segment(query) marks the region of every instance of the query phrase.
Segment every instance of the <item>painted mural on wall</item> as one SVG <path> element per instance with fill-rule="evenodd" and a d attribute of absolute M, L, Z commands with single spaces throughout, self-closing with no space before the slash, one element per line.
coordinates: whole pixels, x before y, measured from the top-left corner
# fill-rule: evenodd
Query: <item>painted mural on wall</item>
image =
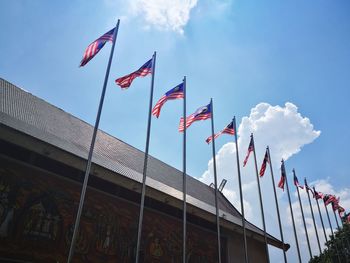
<path fill-rule="evenodd" d="M 73 221 L 78 206 L 80 186 L 68 180 L 38 171 L 19 166 L 14 166 L 1 161 L 0 172 L 0 258 L 8 258 L 30 262 L 66 262 L 73 230 Z M 132 262 L 134 258 L 139 208 L 134 204 L 114 197 L 97 190 L 88 189 L 76 244 L 74 262 L 110 262 L 125 263 Z M 182 222 L 170 217 L 151 210 L 145 210 L 142 243 L 141 262 L 154 263 L 173 263 L 182 261 Z M 188 224 L 188 263 L 207 263 L 216 262 L 216 234 Z"/>

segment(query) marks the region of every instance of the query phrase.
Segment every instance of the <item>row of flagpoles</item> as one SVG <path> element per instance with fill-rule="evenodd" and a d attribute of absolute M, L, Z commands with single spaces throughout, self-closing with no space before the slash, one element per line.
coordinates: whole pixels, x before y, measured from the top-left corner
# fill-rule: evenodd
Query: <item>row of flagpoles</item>
<path fill-rule="evenodd" d="M 219 215 L 217 177 L 215 152 L 215 139 L 223 134 L 234 135 L 235 139 L 236 154 L 242 218 L 244 254 L 245 262 L 248 263 L 248 250 L 247 243 L 246 224 L 243 201 L 242 181 L 241 177 L 235 116 L 232 120 L 225 128 L 217 133 L 214 133 L 214 123 L 213 100 L 211 99 L 209 104 L 199 108 L 192 115 L 186 116 L 186 78 L 178 85 L 164 94 L 152 109 L 156 58 L 156 52 L 154 52 L 153 57 L 137 70 L 123 77 L 116 79 L 115 83 L 123 89 L 128 88 L 136 77 L 143 77 L 151 74 L 151 80 L 150 95 L 148 119 L 141 194 L 140 208 L 138 226 L 135 262 L 138 263 L 141 249 L 141 238 L 145 195 L 150 133 L 151 131 L 151 116 L 159 117 L 162 107 L 168 100 L 183 99 L 183 116 L 180 120 L 179 128 L 179 132 L 183 132 L 183 250 L 183 263 L 187 262 L 186 253 L 186 195 L 187 191 L 186 186 L 186 130 L 196 121 L 211 119 L 211 135 L 205 140 L 208 144 L 212 143 L 212 149 L 214 172 L 215 200 L 217 235 L 217 252 L 218 262 L 221 263 L 220 215 Z M 106 42 L 112 42 L 112 46 L 106 72 L 89 152 L 85 175 L 81 192 L 78 210 L 76 216 L 73 233 L 68 258 L 68 263 L 72 262 L 80 222 L 91 165 L 91 161 L 101 114 L 116 40 L 119 28 L 120 20 L 118 20 L 116 27 L 105 34 L 90 44 L 87 48 L 83 56 L 80 66 L 84 66 L 102 49 Z M 252 151 L 254 156 L 254 160 L 261 212 L 267 261 L 270 262 L 269 257 L 267 236 L 262 196 L 259 178 L 263 177 L 268 163 L 270 169 L 281 239 L 284 245 L 284 240 L 277 196 L 273 172 L 269 147 L 268 146 L 259 172 L 258 171 L 254 142 L 254 138 L 252 133 L 246 157 L 243 162 L 243 167 L 245 167 Z M 340 216 L 346 211 L 340 206 L 339 200 L 332 195 L 324 195 L 309 187 L 305 178 L 305 188 L 307 193 L 314 225 L 320 253 L 322 252 L 309 194 L 309 190 L 317 203 L 319 213 L 326 241 L 327 237 L 319 205 L 318 200 L 322 198 L 324 202 L 333 237 L 333 232 L 330 219 L 328 214 L 327 205 L 332 204 L 334 214 L 339 229 L 338 221 L 335 212 L 338 211 Z M 284 190 L 284 186 L 286 185 L 299 261 L 301 263 L 301 258 L 288 184 L 284 161 L 282 159 L 281 170 L 281 178 L 277 186 Z M 293 168 L 294 179 L 294 183 L 296 187 L 303 219 L 310 257 L 311 258 L 312 254 L 299 192 L 299 188 L 303 188 L 298 181 Z M 286 249 L 283 247 L 284 258 L 284 262 L 287 262 Z M 348 213 L 346 222 L 350 223 L 350 216 Z"/>

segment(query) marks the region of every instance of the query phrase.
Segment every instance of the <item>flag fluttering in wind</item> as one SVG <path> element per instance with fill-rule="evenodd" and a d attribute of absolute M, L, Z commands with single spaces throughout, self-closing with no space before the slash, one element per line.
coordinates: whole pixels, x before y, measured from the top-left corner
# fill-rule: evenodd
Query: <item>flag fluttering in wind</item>
<path fill-rule="evenodd" d="M 326 206 L 334 202 L 335 201 L 337 201 L 336 197 L 333 195 L 325 194 L 323 198 L 323 200 Z"/>
<path fill-rule="evenodd" d="M 253 138 L 252 136 L 248 147 L 248 149 L 247 154 L 243 162 L 243 167 L 245 167 L 249 158 L 251 152 L 254 151 L 254 145 Z"/>
<path fill-rule="evenodd" d="M 304 182 L 306 191 L 310 191 L 312 194 L 312 195 L 314 199 L 315 195 L 313 191 L 308 185 L 306 178 L 304 178 Z"/>
<path fill-rule="evenodd" d="M 264 174 L 266 169 L 267 163 L 270 163 L 268 153 L 268 151 L 266 150 L 264 158 L 259 172 L 260 177 L 262 177 Z"/>
<path fill-rule="evenodd" d="M 87 64 L 103 47 L 107 41 L 113 41 L 113 37 L 115 28 L 112 29 L 90 44 L 87 48 L 84 53 L 83 58 L 80 64 L 80 68 L 81 67 Z"/>
<path fill-rule="evenodd" d="M 164 94 L 158 101 L 155 105 L 152 111 L 152 115 L 156 116 L 158 118 L 160 114 L 162 106 L 169 100 L 172 100 L 184 98 L 184 83 L 182 83 L 178 85 Z"/>
<path fill-rule="evenodd" d="M 303 189 L 305 188 L 301 185 L 300 185 L 296 176 L 295 174 L 294 177 L 294 184 L 295 186 L 300 188 Z"/>
<path fill-rule="evenodd" d="M 348 213 L 345 212 L 343 216 L 341 218 L 342 222 L 346 224 L 350 224 L 350 212 Z"/>
<path fill-rule="evenodd" d="M 186 118 L 186 130 L 193 122 L 201 120 L 205 120 L 211 118 L 212 115 L 211 104 L 208 104 L 208 105 L 200 107 L 192 114 Z M 184 119 L 185 118 L 181 117 L 179 127 L 179 132 L 183 132 L 184 130 Z"/>
<path fill-rule="evenodd" d="M 345 223 L 350 224 L 350 213 L 346 213 L 348 214 L 345 214 L 344 218 L 345 216 Z"/>
<path fill-rule="evenodd" d="M 127 75 L 122 77 L 115 80 L 116 84 L 120 86 L 123 89 L 129 88 L 133 80 L 137 77 L 144 77 L 148 75 L 148 74 L 152 74 L 153 68 L 153 59 L 151 59 L 148 61 L 137 70 Z"/>
<path fill-rule="evenodd" d="M 323 199 L 324 196 L 323 193 L 319 192 L 316 191 L 315 187 L 313 187 L 314 195 L 314 197 L 317 201 L 319 199 Z"/>
<path fill-rule="evenodd" d="M 339 204 L 338 209 L 338 213 L 340 217 L 343 217 L 343 215 L 345 211 L 345 209 L 341 206 Z"/>
<path fill-rule="evenodd" d="M 334 198 L 336 199 L 331 202 L 332 206 L 332 208 L 334 212 L 338 210 L 339 206 L 340 197 L 336 198 Z"/>
<path fill-rule="evenodd" d="M 233 125 L 233 121 L 231 121 L 224 129 L 219 132 L 215 134 L 214 133 L 214 139 L 215 139 L 221 135 L 221 134 L 225 134 L 234 135 L 235 133 L 235 131 Z M 213 136 L 209 136 L 206 140 L 206 141 L 209 145 L 210 143 L 211 142 L 213 138 L 212 138 Z"/>
<path fill-rule="evenodd" d="M 286 173 L 284 165 L 284 162 L 282 162 L 281 167 L 281 177 L 279 182 L 278 185 L 279 188 L 283 189 L 284 192 L 284 187 L 286 179 Z"/>

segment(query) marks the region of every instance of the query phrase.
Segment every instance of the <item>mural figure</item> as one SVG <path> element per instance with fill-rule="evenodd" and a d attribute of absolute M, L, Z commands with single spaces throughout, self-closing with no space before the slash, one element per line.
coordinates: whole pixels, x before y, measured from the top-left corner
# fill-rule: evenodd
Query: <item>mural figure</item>
<path fill-rule="evenodd" d="M 33 262 L 62 262 L 66 260 L 73 232 L 72 214 L 74 214 L 80 188 L 69 181 L 35 170 L 31 171 L 28 167 L 16 167 L 7 170 L 0 166 L 0 255 L 9 255 L 12 259 L 20 260 L 29 258 Z M 129 263 L 134 260 L 136 245 L 137 222 L 138 206 L 121 199 L 115 199 L 110 195 L 90 189 L 77 236 L 75 247 L 75 261 L 80 262 L 110 262 Z M 142 241 L 140 255 L 140 261 L 150 263 L 175 263 L 182 261 L 182 242 L 181 221 L 153 210 L 146 210 Z M 187 263 L 210 263 L 215 262 L 216 258 L 215 234 L 194 226 L 188 227 L 187 258 Z"/>
<path fill-rule="evenodd" d="M 78 232 L 75 243 L 75 248 L 74 252 L 83 256 L 83 259 L 86 260 L 86 257 L 89 252 L 89 239 L 87 234 L 85 230 L 82 225 L 81 223 L 79 226 Z M 68 252 L 71 243 L 72 235 L 73 237 L 74 226 L 73 224 L 69 225 L 69 226 L 65 236 L 66 250 Z"/>
<path fill-rule="evenodd" d="M 28 237 L 33 238 L 44 239 L 54 241 L 56 240 L 58 235 L 59 225 L 61 218 L 58 212 L 54 212 L 50 204 L 45 204 L 45 202 L 38 200 L 37 202 L 31 205 L 25 213 L 24 227 L 23 234 Z"/>
<path fill-rule="evenodd" d="M 4 169 L 0 169 L 0 238 L 5 238 L 9 236 L 10 229 L 12 222 L 13 224 L 14 215 L 16 207 L 16 197 L 17 193 L 15 185 L 8 182 L 5 178 L 12 178 L 10 172 Z"/>
<path fill-rule="evenodd" d="M 153 238 L 155 239 L 151 242 L 149 250 L 151 256 L 153 260 L 157 260 L 154 262 L 159 262 L 159 261 L 163 255 L 163 250 L 161 246 L 160 242 L 158 238 Z"/>
<path fill-rule="evenodd" d="M 118 246 L 118 233 L 120 232 L 117 219 L 115 216 L 101 214 L 98 219 L 97 229 L 97 233 L 96 250 L 101 253 L 107 255 L 115 255 L 117 254 Z"/>

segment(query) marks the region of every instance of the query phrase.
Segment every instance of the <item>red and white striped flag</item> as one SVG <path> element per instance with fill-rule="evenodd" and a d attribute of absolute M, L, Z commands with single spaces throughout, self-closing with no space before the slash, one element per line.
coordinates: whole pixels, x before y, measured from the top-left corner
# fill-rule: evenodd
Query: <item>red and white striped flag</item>
<path fill-rule="evenodd" d="M 323 198 L 323 200 L 326 206 L 335 201 L 337 201 L 336 197 L 334 195 L 326 194 L 325 194 Z"/>
<path fill-rule="evenodd" d="M 261 166 L 259 174 L 261 178 L 262 177 L 263 177 L 264 174 L 266 169 L 267 163 L 270 163 L 268 155 L 268 151 L 266 150 L 264 158 Z"/>
<path fill-rule="evenodd" d="M 186 130 L 193 122 L 201 120 L 205 120 L 211 118 L 212 113 L 211 110 L 211 104 L 208 104 L 208 105 L 198 108 L 195 112 L 186 118 Z M 185 128 L 184 125 L 184 119 L 183 116 L 180 120 L 179 129 L 178 127 L 179 132 L 183 132 Z"/>
<path fill-rule="evenodd" d="M 295 174 L 294 175 L 294 184 L 295 186 L 300 188 L 303 189 L 305 188 L 301 185 L 300 184 Z"/>
<path fill-rule="evenodd" d="M 97 39 L 88 46 L 84 53 L 83 58 L 80 64 L 80 68 L 81 67 L 87 64 L 103 47 L 107 41 L 113 41 L 114 32 L 115 28 L 112 29 L 99 38 Z"/>
<path fill-rule="evenodd" d="M 314 196 L 316 200 L 321 199 L 323 199 L 324 195 L 323 193 L 319 192 L 316 191 L 315 187 L 313 187 Z"/>
<path fill-rule="evenodd" d="M 281 167 L 281 177 L 279 182 L 278 185 L 279 188 L 283 189 L 284 192 L 284 187 L 286 179 L 286 173 L 285 169 L 284 162 L 282 162 Z"/>
<path fill-rule="evenodd" d="M 215 134 L 214 135 L 214 139 L 215 139 L 221 135 L 221 134 L 225 134 L 234 135 L 235 133 L 235 131 L 233 127 L 233 120 L 231 123 L 226 126 L 223 130 Z M 213 136 L 209 136 L 206 140 L 206 141 L 209 145 L 211 141 Z"/>
<path fill-rule="evenodd" d="M 251 152 L 255 150 L 254 149 L 253 137 L 251 137 L 250 144 L 249 143 L 247 154 L 243 162 L 243 167 L 247 166 L 246 165 Z"/>
<path fill-rule="evenodd" d="M 143 65 L 137 70 L 127 75 L 122 77 L 115 80 L 116 84 L 120 86 L 123 89 L 129 88 L 133 80 L 137 77 L 144 77 L 148 75 L 148 74 L 152 74 L 153 66 L 153 58 L 152 58 Z"/>
<path fill-rule="evenodd" d="M 172 100 L 184 98 L 184 85 L 185 84 L 181 83 L 174 88 L 165 93 L 157 102 L 152 110 L 152 115 L 156 116 L 157 118 L 159 117 L 162 106 L 169 100 Z"/>

